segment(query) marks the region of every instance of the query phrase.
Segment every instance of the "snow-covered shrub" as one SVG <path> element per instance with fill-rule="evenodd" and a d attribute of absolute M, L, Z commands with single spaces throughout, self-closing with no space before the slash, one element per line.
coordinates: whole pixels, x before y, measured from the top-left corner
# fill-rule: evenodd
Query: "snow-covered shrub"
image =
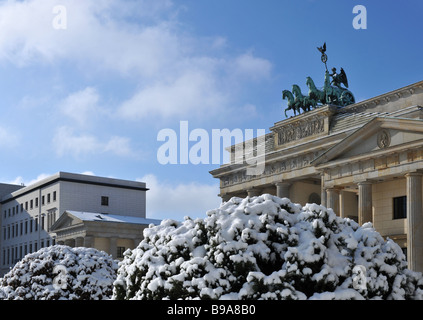
<path fill-rule="evenodd" d="M 401 248 L 391 240 L 385 240 L 369 223 L 360 227 L 354 220 L 338 218 L 332 210 L 316 204 L 308 204 L 303 207 L 292 203 L 286 198 L 280 198 L 266 194 L 258 197 L 233 198 L 217 209 L 209 211 L 206 218 L 193 220 L 187 217 L 182 223 L 166 219 L 158 226 L 152 226 L 144 231 L 144 239 L 136 249 L 127 251 L 119 269 L 113 292 L 113 299 L 419 299 L 423 298 L 423 282 L 421 274 L 406 269 L 407 264 Z"/>
<path fill-rule="evenodd" d="M 89 300 L 110 299 L 118 266 L 111 256 L 104 252 L 93 248 L 78 247 L 74 248 L 61 245 L 56 245 L 40 249 L 41 250 L 27 255 L 12 268 L 0 281 L 0 299 L 19 300 L 54 300 L 58 299 L 81 300 Z"/>

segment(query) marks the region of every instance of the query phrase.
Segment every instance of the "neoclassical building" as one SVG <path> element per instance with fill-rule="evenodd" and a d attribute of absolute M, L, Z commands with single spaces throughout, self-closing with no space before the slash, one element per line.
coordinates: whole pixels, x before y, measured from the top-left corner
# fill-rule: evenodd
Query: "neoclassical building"
<path fill-rule="evenodd" d="M 254 176 L 247 175 L 248 164 L 235 161 L 235 146 L 231 147 L 231 162 L 211 171 L 212 176 L 220 180 L 220 195 L 224 202 L 233 196 L 245 197 L 266 193 L 288 198 L 297 203 L 320 203 L 334 209 L 339 216 L 352 218 L 361 223 L 372 222 L 377 231 L 397 242 L 406 254 L 411 270 L 423 271 L 423 215 L 422 208 L 423 144 L 423 81 L 416 83 L 379 96 L 343 107 L 325 105 L 308 112 L 275 123 L 265 137 L 265 164 L 263 174 Z"/>
<path fill-rule="evenodd" d="M 6 272 L 28 253 L 34 252 L 41 248 L 56 244 L 65 244 L 73 247 L 78 246 L 93 247 L 111 254 L 113 258 L 120 259 L 126 249 L 136 247 L 143 237 L 143 230 L 151 224 L 160 224 L 160 220 L 146 218 L 146 184 L 142 182 L 62 172 L 53 175 L 28 186 L 22 186 L 7 184 L 0 184 L 0 222 L 1 226 L 0 247 L 0 276 Z"/>

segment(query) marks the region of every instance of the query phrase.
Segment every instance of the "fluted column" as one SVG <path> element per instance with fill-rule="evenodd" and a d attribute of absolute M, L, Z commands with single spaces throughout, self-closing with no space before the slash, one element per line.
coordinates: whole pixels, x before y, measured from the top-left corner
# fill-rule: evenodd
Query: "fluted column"
<path fill-rule="evenodd" d="M 359 192 L 358 199 L 358 216 L 359 224 L 362 225 L 367 222 L 373 222 L 372 215 L 372 186 L 371 182 L 359 182 L 358 185 Z"/>
<path fill-rule="evenodd" d="M 231 198 L 231 196 L 230 195 L 225 193 L 226 194 L 220 194 L 220 196 L 222 200 L 222 202 L 226 202 L 230 200 Z"/>
<path fill-rule="evenodd" d="M 345 201 L 346 191 L 340 191 L 339 196 L 339 215 L 341 218 L 345 218 Z"/>
<path fill-rule="evenodd" d="M 330 188 L 326 189 L 327 196 L 326 205 L 327 208 L 332 208 L 335 213 L 335 214 L 339 216 L 339 191 L 341 190 L 334 188 Z"/>
<path fill-rule="evenodd" d="M 84 239 L 84 244 L 83 246 L 88 248 L 93 247 L 94 247 L 94 237 L 92 236 L 85 236 Z"/>
<path fill-rule="evenodd" d="M 422 174 L 415 172 L 413 173 L 409 173 L 405 175 L 406 179 L 407 199 L 407 221 L 408 225 L 407 244 L 407 257 L 409 270 L 423 272 L 423 224 L 422 201 Z"/>
<path fill-rule="evenodd" d="M 247 192 L 249 197 L 252 197 L 261 195 L 261 189 L 255 188 L 250 188 L 252 189 L 248 189 Z"/>
<path fill-rule="evenodd" d="M 84 245 L 84 238 L 82 237 L 77 237 L 75 240 L 75 247 L 83 247 Z"/>
<path fill-rule="evenodd" d="M 283 182 L 279 182 L 275 184 L 276 186 L 276 193 L 277 197 L 284 198 L 289 198 L 290 196 L 289 191 L 291 184 L 292 183 Z"/>
<path fill-rule="evenodd" d="M 112 237 L 110 238 L 109 239 L 109 253 L 115 260 L 117 257 L 117 238 Z"/>

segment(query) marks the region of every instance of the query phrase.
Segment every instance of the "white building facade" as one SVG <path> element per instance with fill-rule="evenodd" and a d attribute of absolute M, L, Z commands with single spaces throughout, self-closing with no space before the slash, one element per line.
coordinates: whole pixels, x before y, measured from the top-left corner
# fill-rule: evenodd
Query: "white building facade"
<path fill-rule="evenodd" d="M 60 172 L 27 187 L 14 185 L 0 184 L 0 218 L 1 226 L 0 249 L 0 274 L 7 272 L 13 265 L 27 254 L 57 243 L 75 246 L 84 246 L 95 247 L 96 241 L 96 234 L 78 234 L 79 240 L 73 239 L 71 234 L 65 231 L 70 227 L 63 224 L 64 217 L 60 226 L 56 223 L 64 213 L 71 210 L 77 212 L 89 212 L 101 216 L 116 215 L 124 218 L 119 223 L 115 223 L 107 235 L 96 244 L 101 243 L 101 248 L 117 259 L 124 249 L 135 247 L 142 237 L 142 231 L 150 223 L 159 223 L 159 220 L 146 219 L 146 184 L 141 182 L 107 178 L 78 174 Z M 120 237 L 119 229 L 128 227 L 132 226 L 129 233 L 124 232 L 122 241 L 125 245 L 118 248 L 117 241 Z M 108 219 L 98 219 L 98 224 L 102 223 L 103 228 Z M 105 244 L 106 242 L 112 243 L 108 248 Z M 90 221 L 91 225 L 96 222 Z"/>

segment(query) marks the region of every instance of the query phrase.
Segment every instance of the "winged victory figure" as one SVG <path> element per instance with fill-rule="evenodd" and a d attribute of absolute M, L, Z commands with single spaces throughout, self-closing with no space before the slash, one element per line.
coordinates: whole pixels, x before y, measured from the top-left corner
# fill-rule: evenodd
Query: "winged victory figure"
<path fill-rule="evenodd" d="M 348 81 L 347 76 L 343 68 L 341 67 L 340 73 L 338 74 L 336 70 L 336 68 L 332 68 L 332 74 L 329 75 L 332 77 L 332 84 L 340 88 L 342 88 L 341 85 L 342 83 L 347 89 L 348 87 Z"/>

